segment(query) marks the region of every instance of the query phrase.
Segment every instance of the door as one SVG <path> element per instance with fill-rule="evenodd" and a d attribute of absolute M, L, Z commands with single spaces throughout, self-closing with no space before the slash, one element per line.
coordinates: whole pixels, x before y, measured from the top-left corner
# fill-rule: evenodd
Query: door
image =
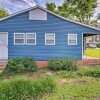
<path fill-rule="evenodd" d="M 4 33 L 0 32 L 0 60 L 7 60 L 8 58 L 8 33 L 6 33 L 2 32 Z"/>

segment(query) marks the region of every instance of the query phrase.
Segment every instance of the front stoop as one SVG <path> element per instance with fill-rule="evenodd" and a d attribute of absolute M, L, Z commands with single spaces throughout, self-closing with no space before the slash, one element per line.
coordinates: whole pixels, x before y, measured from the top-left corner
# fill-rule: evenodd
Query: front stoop
<path fill-rule="evenodd" d="M 7 65 L 7 61 L 3 61 L 5 62 L 0 62 L 0 73 L 2 73 Z"/>
<path fill-rule="evenodd" d="M 81 65 L 100 65 L 100 59 L 85 59 L 81 61 L 78 61 L 78 64 Z"/>

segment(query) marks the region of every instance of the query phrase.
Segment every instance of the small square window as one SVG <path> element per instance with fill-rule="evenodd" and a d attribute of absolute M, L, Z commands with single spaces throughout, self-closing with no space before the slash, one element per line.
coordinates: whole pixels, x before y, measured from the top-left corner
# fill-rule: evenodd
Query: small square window
<path fill-rule="evenodd" d="M 68 34 L 68 45 L 77 45 L 77 34 Z"/>
<path fill-rule="evenodd" d="M 27 33 L 26 36 L 26 44 L 29 45 L 36 45 L 36 34 L 34 33 Z"/>
<path fill-rule="evenodd" d="M 45 34 L 45 45 L 55 45 L 55 34 L 49 33 L 47 34 Z"/>
<path fill-rule="evenodd" d="M 17 45 L 24 45 L 25 43 L 25 34 L 23 33 L 15 33 L 14 36 L 14 44 Z"/>

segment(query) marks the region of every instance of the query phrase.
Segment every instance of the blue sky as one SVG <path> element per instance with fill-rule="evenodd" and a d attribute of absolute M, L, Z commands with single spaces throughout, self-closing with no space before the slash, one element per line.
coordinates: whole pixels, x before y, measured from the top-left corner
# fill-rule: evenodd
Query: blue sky
<path fill-rule="evenodd" d="M 10 14 L 17 12 L 21 10 L 26 9 L 33 6 L 37 5 L 41 5 L 41 6 L 45 7 L 45 3 L 48 2 L 55 2 L 57 6 L 62 4 L 63 0 L 0 0 L 0 6 L 5 8 L 6 9 L 10 12 Z M 100 12 L 100 0 L 98 0 L 99 6 L 96 10 L 96 12 L 94 16 L 96 16 L 98 12 L 99 14 Z"/>

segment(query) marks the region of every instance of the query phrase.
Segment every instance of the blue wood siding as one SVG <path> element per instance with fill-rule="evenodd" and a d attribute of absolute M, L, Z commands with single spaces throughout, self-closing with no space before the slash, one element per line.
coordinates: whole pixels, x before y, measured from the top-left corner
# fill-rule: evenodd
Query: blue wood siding
<path fill-rule="evenodd" d="M 48 13 L 48 20 L 46 21 L 35 21 L 29 20 L 29 12 L 27 12 L 22 14 L 11 18 L 4 21 L 0 22 L 0 32 L 8 32 L 8 56 L 9 58 L 18 57 L 30 56 L 35 58 L 37 60 L 47 60 L 50 58 L 54 58 L 59 57 L 61 58 L 68 57 L 82 59 L 82 34 L 83 32 L 92 33 L 100 33 L 100 32 L 93 29 L 82 26 L 68 21 L 63 20 L 55 16 Z M 36 33 L 36 45 L 14 45 L 14 33 Z M 45 45 L 45 33 L 55 33 L 55 45 Z M 78 44 L 73 46 L 69 45 L 68 44 L 68 34 L 71 34 L 69 33 L 76 34 L 77 34 L 78 38 L 77 42 Z"/>

